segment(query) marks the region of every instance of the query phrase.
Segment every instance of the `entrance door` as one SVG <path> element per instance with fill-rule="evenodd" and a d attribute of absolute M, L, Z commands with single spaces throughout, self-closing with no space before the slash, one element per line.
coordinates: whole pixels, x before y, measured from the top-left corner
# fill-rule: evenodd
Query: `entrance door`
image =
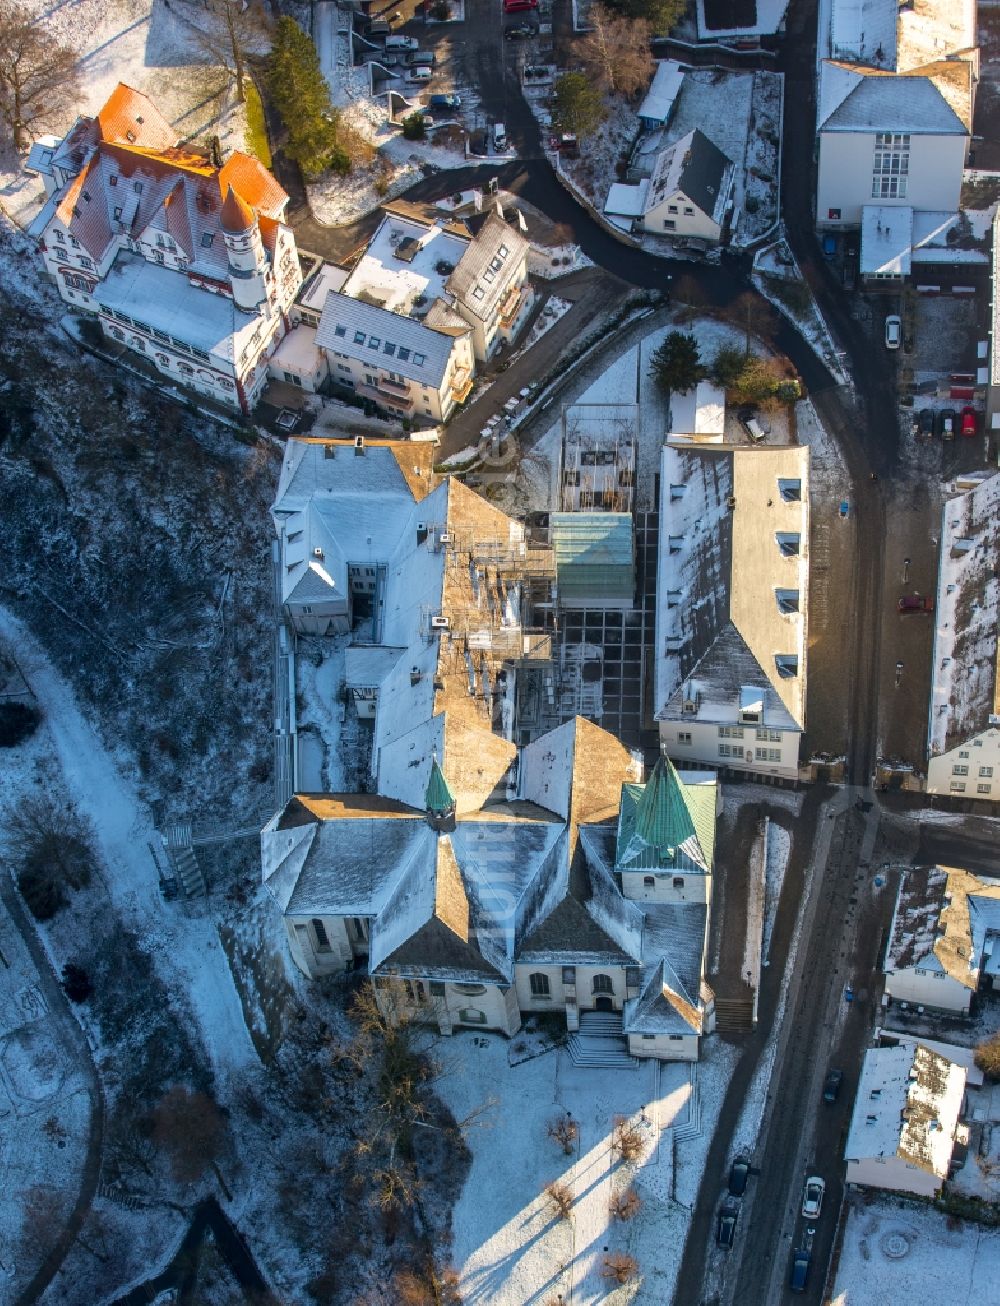
<path fill-rule="evenodd" d="M 595 1010 L 600 1011 L 613 1011 L 614 1009 L 612 998 L 604 995 L 595 997 Z"/>

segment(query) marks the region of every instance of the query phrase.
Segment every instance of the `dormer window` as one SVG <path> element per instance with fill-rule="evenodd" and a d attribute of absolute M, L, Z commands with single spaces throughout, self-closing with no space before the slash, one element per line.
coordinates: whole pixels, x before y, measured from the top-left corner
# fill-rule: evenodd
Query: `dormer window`
<path fill-rule="evenodd" d="M 485 298 L 485 290 L 480 286 L 476 286 L 473 290 L 472 294 L 474 299 L 481 300 Z"/>
<path fill-rule="evenodd" d="M 112 175 L 109 179 L 109 185 L 112 187 L 116 187 L 118 183 L 118 175 Z"/>
<path fill-rule="evenodd" d="M 335 326 L 334 331 L 335 336 L 339 338 L 344 338 L 346 335 L 346 329 L 343 325 Z"/>
<path fill-rule="evenodd" d="M 786 502 L 801 502 L 801 480 L 797 478 L 778 478 L 778 489 L 781 499 Z"/>
<path fill-rule="evenodd" d="M 141 195 L 143 192 L 143 183 L 140 181 L 135 181 L 133 184 L 133 190 L 136 195 Z"/>
<path fill-rule="evenodd" d="M 214 239 L 214 233 L 207 231 L 202 234 L 200 243 L 202 248 L 209 248 L 213 245 Z"/>
<path fill-rule="evenodd" d="M 679 535 L 672 535 L 668 537 L 668 549 L 670 554 L 677 554 L 681 551 L 683 543 L 683 536 Z"/>
<path fill-rule="evenodd" d="M 788 679 L 797 677 L 798 673 L 798 659 L 797 655 L 775 655 L 775 664 L 779 677 Z"/>
<path fill-rule="evenodd" d="M 778 611 L 783 614 L 794 614 L 799 612 L 800 608 L 799 591 L 788 589 L 776 589 L 775 593 Z"/>
<path fill-rule="evenodd" d="M 135 133 L 130 129 L 125 132 L 127 141 L 130 143 L 135 143 L 137 138 Z"/>

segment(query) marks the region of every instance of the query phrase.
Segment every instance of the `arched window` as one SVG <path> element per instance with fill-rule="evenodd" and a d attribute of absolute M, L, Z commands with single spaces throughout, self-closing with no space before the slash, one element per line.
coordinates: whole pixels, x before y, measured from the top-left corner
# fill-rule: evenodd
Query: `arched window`
<path fill-rule="evenodd" d="M 550 983 L 548 975 L 544 973 L 532 973 L 529 978 L 531 996 L 537 998 L 545 998 L 550 996 Z"/>
<path fill-rule="evenodd" d="M 466 1007 L 459 1010 L 458 1015 L 458 1019 L 461 1023 L 482 1025 L 487 1023 L 487 1018 L 485 1013 L 475 1008 Z"/>
<path fill-rule="evenodd" d="M 650 888 L 655 887 L 655 877 L 651 875 L 646 875 L 648 876 L 644 876 L 643 881 L 644 887 Z"/>
<path fill-rule="evenodd" d="M 603 974 L 596 974 L 593 979 L 593 994 L 613 994 L 614 988 L 612 979 L 609 975 Z"/>

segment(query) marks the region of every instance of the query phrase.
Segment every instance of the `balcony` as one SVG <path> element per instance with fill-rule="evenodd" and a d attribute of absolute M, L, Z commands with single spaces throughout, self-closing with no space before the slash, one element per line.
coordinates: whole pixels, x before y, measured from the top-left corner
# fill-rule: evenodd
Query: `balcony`
<path fill-rule="evenodd" d="M 384 389 L 391 393 L 409 394 L 412 385 L 407 381 L 400 381 L 387 377 L 380 377 L 378 384 L 378 389 Z"/>
<path fill-rule="evenodd" d="M 363 384 L 357 384 L 355 392 L 360 395 L 371 399 L 376 403 L 382 406 L 389 407 L 398 412 L 404 414 L 411 413 L 414 409 L 414 402 L 410 397 L 395 393 L 388 389 L 383 389 L 381 381 L 378 386 L 371 386 Z"/>
<path fill-rule="evenodd" d="M 461 368 L 456 371 L 451 380 L 450 389 L 452 397 L 456 403 L 461 403 L 467 398 L 472 389 L 473 379 L 470 368 Z"/>
<path fill-rule="evenodd" d="M 517 318 L 522 306 L 522 288 L 518 286 L 511 286 L 505 295 L 498 309 L 499 322 L 502 329 L 509 329 Z"/>

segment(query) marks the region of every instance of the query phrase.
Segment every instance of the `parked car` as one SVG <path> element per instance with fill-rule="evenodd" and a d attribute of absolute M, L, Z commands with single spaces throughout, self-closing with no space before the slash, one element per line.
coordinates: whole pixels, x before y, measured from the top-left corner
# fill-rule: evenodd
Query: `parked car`
<path fill-rule="evenodd" d="M 840 501 L 839 510 L 839 514 L 842 519 L 849 518 L 850 510 L 849 500 L 844 499 Z"/>
<path fill-rule="evenodd" d="M 793 1253 L 789 1283 L 791 1292 L 803 1293 L 807 1285 L 811 1255 L 809 1251 L 804 1249 L 796 1249 Z"/>
<path fill-rule="evenodd" d="M 424 51 L 418 50 L 408 52 L 405 57 L 406 64 L 410 67 L 419 67 L 424 66 L 433 68 L 436 63 L 436 57 L 433 51 Z"/>
<path fill-rule="evenodd" d="M 503 0 L 503 9 L 504 13 L 515 13 L 533 10 L 538 8 L 539 0 Z"/>
<path fill-rule="evenodd" d="M 806 1179 L 802 1209 L 802 1216 L 809 1220 L 816 1220 L 820 1213 L 825 1192 L 825 1182 L 820 1176 L 812 1176 Z"/>
<path fill-rule="evenodd" d="M 956 415 L 954 410 L 939 410 L 937 416 L 937 420 L 936 424 L 938 433 L 943 440 L 950 441 L 954 439 L 956 426 Z"/>
<path fill-rule="evenodd" d="M 468 139 L 468 149 L 470 154 L 480 157 L 486 157 L 489 153 L 488 136 L 486 130 L 479 130 L 471 133 Z"/>
<path fill-rule="evenodd" d="M 934 598 L 913 594 L 901 596 L 898 601 L 898 610 L 902 613 L 918 612 L 923 613 L 931 613 L 934 609 Z"/>
<path fill-rule="evenodd" d="M 918 422 L 920 434 L 929 437 L 933 436 L 934 430 L 934 415 L 931 409 L 921 409 L 918 415 Z"/>
<path fill-rule="evenodd" d="M 728 1194 L 732 1197 L 741 1197 L 746 1191 L 749 1173 L 749 1160 L 744 1157 L 737 1157 L 732 1164 L 730 1171 L 728 1183 Z"/>
<path fill-rule="evenodd" d="M 446 94 L 437 93 L 430 96 L 428 102 L 428 107 L 432 109 L 457 109 L 461 107 L 461 98 L 458 94 L 444 93 Z"/>
<path fill-rule="evenodd" d="M 885 345 L 887 349 L 896 350 L 900 347 L 902 336 L 902 327 L 901 318 L 895 314 L 886 316 L 885 323 Z"/>
<path fill-rule="evenodd" d="M 493 123 L 492 134 L 492 140 L 493 148 L 495 153 L 506 153 L 508 146 L 505 124 L 501 122 Z"/>
<path fill-rule="evenodd" d="M 529 38 L 536 34 L 537 28 L 529 24 L 521 24 L 504 29 L 504 33 L 505 39 L 510 40 Z"/>
<path fill-rule="evenodd" d="M 717 1228 L 716 1232 L 717 1244 L 728 1249 L 732 1247 L 735 1235 L 735 1230 L 740 1210 L 740 1201 L 734 1197 L 726 1197 L 723 1202 L 717 1214 Z"/>
<path fill-rule="evenodd" d="M 835 1102 L 838 1098 L 843 1079 L 843 1071 L 836 1068 L 831 1068 L 828 1072 L 824 1084 L 823 1097 L 824 1101 L 831 1103 Z"/>
<path fill-rule="evenodd" d="M 426 83 L 432 80 L 433 75 L 433 71 L 430 67 L 422 66 L 408 68 L 406 72 L 406 80 L 410 82 Z"/>
<path fill-rule="evenodd" d="M 401 35 L 392 35 L 386 38 L 385 44 L 386 50 L 414 51 L 419 49 L 419 41 L 413 37 Z"/>
<path fill-rule="evenodd" d="M 974 409 L 970 406 L 966 406 L 961 411 L 961 433 L 963 437 L 973 437 L 976 433 L 976 414 Z"/>

